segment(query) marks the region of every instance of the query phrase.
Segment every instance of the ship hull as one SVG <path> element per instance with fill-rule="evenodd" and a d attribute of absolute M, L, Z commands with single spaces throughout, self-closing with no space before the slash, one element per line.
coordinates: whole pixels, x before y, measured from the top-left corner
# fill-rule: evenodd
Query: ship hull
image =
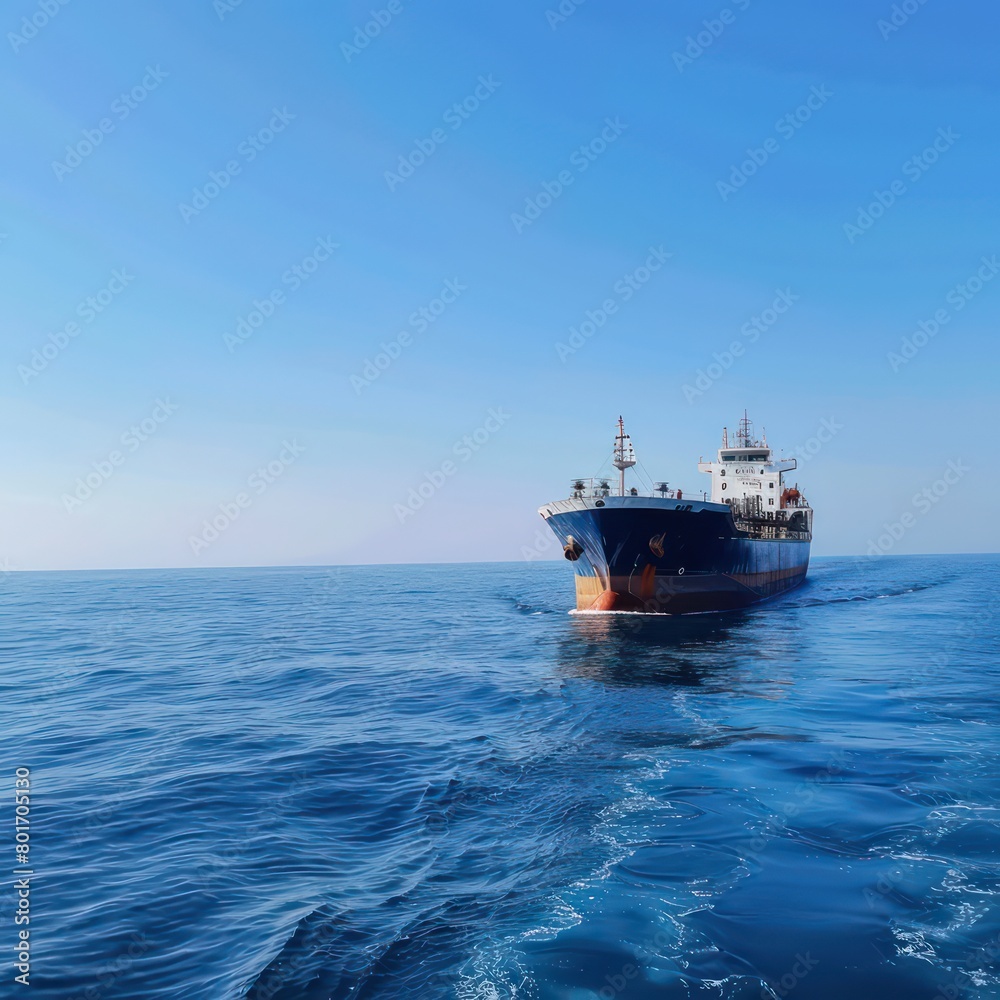
<path fill-rule="evenodd" d="M 609 496 L 606 500 L 582 499 L 552 503 L 539 510 L 574 564 L 578 611 L 631 611 L 672 615 L 739 609 L 779 595 L 803 583 L 808 569 L 810 542 L 808 534 L 786 537 L 756 538 L 738 529 L 726 504 Z"/>

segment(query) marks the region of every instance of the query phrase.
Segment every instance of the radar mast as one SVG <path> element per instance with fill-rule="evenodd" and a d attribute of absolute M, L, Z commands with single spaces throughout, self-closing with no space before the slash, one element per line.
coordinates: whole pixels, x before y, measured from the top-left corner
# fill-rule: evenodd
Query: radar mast
<path fill-rule="evenodd" d="M 618 422 L 618 434 L 615 440 L 615 447 L 613 464 L 620 474 L 620 497 L 625 495 L 624 477 L 625 469 L 636 466 L 636 459 L 634 451 L 629 435 L 625 434 L 622 415 Z"/>

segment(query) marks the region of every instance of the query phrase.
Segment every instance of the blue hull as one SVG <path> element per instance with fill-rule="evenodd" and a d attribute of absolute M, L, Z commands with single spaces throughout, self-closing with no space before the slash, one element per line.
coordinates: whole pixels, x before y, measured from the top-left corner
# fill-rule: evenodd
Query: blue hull
<path fill-rule="evenodd" d="M 802 584 L 808 570 L 810 543 L 807 533 L 797 538 L 756 538 L 738 529 L 728 508 L 721 504 L 661 502 L 613 497 L 604 504 L 561 502 L 542 509 L 541 513 L 562 544 L 576 572 L 577 608 L 581 610 L 626 610 L 668 614 L 679 614 L 738 609 L 775 596 Z"/>

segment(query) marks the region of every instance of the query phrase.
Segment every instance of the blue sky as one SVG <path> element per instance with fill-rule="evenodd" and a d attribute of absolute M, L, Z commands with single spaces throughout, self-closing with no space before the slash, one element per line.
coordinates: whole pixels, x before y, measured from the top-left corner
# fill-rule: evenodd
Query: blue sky
<path fill-rule="evenodd" d="M 817 510 L 815 554 L 858 553 L 905 519 L 894 553 L 997 551 L 997 464 L 987 443 L 997 421 L 998 206 L 996 167 L 1000 136 L 995 47 L 1000 11 L 982 2 L 859 2 L 811 8 L 790 1 L 645 2 L 345 3 L 184 0 L 160 7 L 94 0 L 17 2 L 5 7 L 0 77 L 6 135 L 0 250 L 3 301 L 0 561 L 22 569 L 436 561 L 553 557 L 535 509 L 604 463 L 621 412 L 649 473 L 693 491 L 703 485 L 695 466 L 746 407 L 775 447 L 801 456 L 799 482 Z M 405 506 L 420 485 L 428 496 L 417 511 Z"/>

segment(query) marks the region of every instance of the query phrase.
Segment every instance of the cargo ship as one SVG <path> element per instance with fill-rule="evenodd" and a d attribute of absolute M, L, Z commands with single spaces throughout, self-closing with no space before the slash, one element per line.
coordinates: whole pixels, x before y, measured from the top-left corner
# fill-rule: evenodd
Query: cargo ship
<path fill-rule="evenodd" d="M 694 495 L 663 482 L 642 484 L 632 443 L 619 416 L 611 463 L 618 475 L 573 480 L 569 498 L 544 504 L 538 511 L 559 540 L 575 571 L 577 611 L 628 612 L 671 615 L 734 610 L 777 596 L 803 583 L 808 569 L 813 512 L 797 485 L 787 485 L 785 476 L 797 468 L 796 459 L 775 458 L 764 432 L 758 440 L 746 412 L 732 438 L 725 427 L 715 462 L 699 461 L 698 470 L 710 476 L 711 489 Z M 627 486 L 626 473 L 640 482 Z"/>

